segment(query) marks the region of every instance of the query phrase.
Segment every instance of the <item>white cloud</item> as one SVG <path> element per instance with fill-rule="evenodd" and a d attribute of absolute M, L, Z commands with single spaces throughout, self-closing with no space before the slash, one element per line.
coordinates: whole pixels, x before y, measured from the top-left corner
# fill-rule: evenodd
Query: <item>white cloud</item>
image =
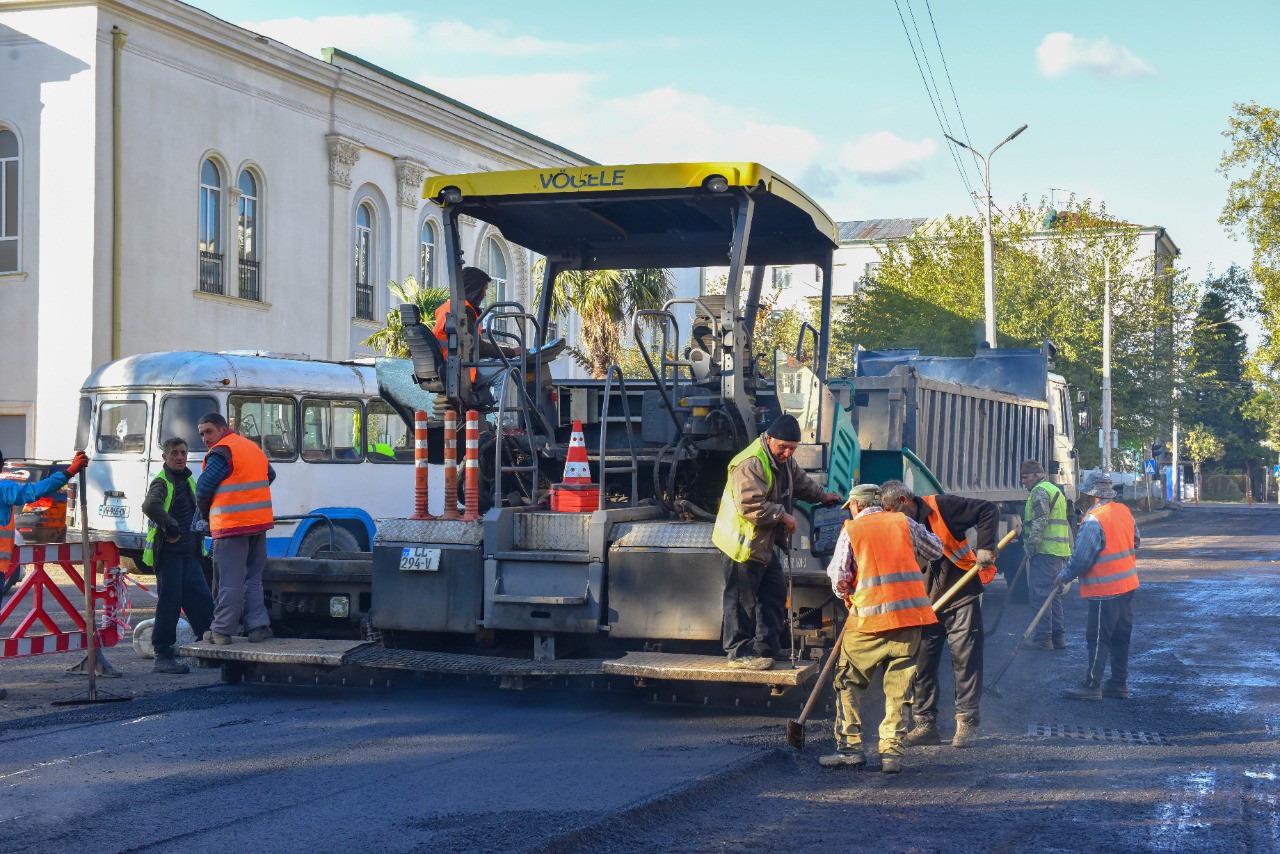
<path fill-rule="evenodd" d="M 448 20 L 430 23 L 426 28 L 426 43 L 433 53 L 480 55 L 498 55 L 510 57 L 558 56 L 574 55 L 601 50 L 607 47 L 605 43 L 587 44 L 545 40 L 525 35 L 508 35 L 500 31 L 478 29 L 460 21 Z"/>
<path fill-rule="evenodd" d="M 267 36 L 313 56 L 319 56 L 322 48 L 337 47 L 354 54 L 364 56 L 378 55 L 383 58 L 379 64 L 384 64 L 389 61 L 386 57 L 410 57 L 422 50 L 423 42 L 415 24 L 408 16 L 395 13 L 342 16 L 323 16 L 308 20 L 299 17 L 242 22 L 238 25 Z"/>
<path fill-rule="evenodd" d="M 1059 77 L 1077 71 L 1084 71 L 1100 78 L 1115 79 L 1135 78 L 1155 74 L 1156 70 L 1153 65 L 1138 56 L 1126 47 L 1113 44 L 1108 38 L 1094 39 L 1082 38 L 1066 32 L 1055 32 L 1046 35 L 1036 50 L 1037 68 L 1042 75 L 1048 77 Z"/>
<path fill-rule="evenodd" d="M 845 142 L 839 150 L 839 163 L 865 183 L 882 184 L 903 182 L 922 176 L 924 166 L 937 150 L 937 145 L 933 140 L 926 138 L 914 142 L 900 137 L 886 130 L 865 135 L 853 142 Z"/>

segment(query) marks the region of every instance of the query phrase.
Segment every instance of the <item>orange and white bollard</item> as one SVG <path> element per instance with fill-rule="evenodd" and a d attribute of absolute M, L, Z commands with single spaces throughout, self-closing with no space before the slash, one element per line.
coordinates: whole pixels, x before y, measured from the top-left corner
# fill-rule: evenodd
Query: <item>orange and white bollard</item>
<path fill-rule="evenodd" d="M 411 518 L 419 520 L 436 518 L 428 513 L 428 441 L 427 422 L 428 416 L 425 411 L 420 410 L 415 412 L 415 512 Z"/>
<path fill-rule="evenodd" d="M 479 412 L 470 409 L 466 414 L 465 501 L 465 515 L 461 518 L 465 521 L 479 521 L 481 517 L 479 510 Z"/>
<path fill-rule="evenodd" d="M 459 518 L 457 507 L 457 434 L 458 430 L 457 421 L 457 413 L 452 410 L 446 410 L 444 414 L 444 477 L 445 483 L 443 512 L 440 518 L 447 520 L 455 520 Z"/>

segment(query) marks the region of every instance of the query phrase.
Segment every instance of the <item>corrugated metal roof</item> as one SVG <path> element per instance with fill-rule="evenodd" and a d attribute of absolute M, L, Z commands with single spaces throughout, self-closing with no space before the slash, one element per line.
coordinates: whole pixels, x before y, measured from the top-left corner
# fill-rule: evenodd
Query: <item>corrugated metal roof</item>
<path fill-rule="evenodd" d="M 838 222 L 840 243 L 847 243 L 857 241 L 884 241 L 904 238 L 931 218 L 905 218 L 879 219 Z"/>

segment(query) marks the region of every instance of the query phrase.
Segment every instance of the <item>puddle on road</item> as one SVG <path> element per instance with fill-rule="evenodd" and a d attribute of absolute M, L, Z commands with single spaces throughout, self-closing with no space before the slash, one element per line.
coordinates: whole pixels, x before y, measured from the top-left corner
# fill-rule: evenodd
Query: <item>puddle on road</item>
<path fill-rule="evenodd" d="M 1273 781 L 1280 780 L 1280 775 L 1274 770 L 1269 771 L 1247 771 L 1243 772 L 1245 777 L 1253 779 Z"/>
<path fill-rule="evenodd" d="M 1152 831 L 1152 847 L 1158 850 L 1173 851 L 1186 849 L 1192 835 L 1212 827 L 1212 821 L 1204 814 L 1206 801 L 1217 792 L 1217 773 L 1213 770 L 1202 770 L 1170 777 L 1167 788 L 1175 794 L 1173 799 L 1157 808 L 1157 824 Z"/>

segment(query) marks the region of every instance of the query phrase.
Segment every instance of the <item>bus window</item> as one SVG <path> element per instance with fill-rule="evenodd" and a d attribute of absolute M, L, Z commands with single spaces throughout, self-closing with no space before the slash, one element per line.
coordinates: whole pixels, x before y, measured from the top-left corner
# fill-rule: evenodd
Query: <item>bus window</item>
<path fill-rule="evenodd" d="M 295 402 L 292 398 L 265 396 L 237 396 L 230 397 L 228 419 L 233 429 L 242 436 L 258 444 L 271 461 L 291 461 L 297 458 L 295 439 Z"/>
<path fill-rule="evenodd" d="M 303 399 L 302 404 L 302 458 L 311 462 L 360 462 L 363 456 L 360 452 L 360 402 L 352 400 L 333 400 Z"/>
<path fill-rule="evenodd" d="M 207 414 L 220 411 L 215 398 L 203 396 L 179 396 L 169 395 L 163 400 L 158 439 L 162 442 L 173 436 L 187 442 L 189 452 L 202 452 L 208 449 L 199 435 L 197 427 L 200 418 Z"/>
<path fill-rule="evenodd" d="M 98 421 L 98 430 L 95 449 L 100 453 L 141 454 L 145 448 L 147 405 L 144 401 L 109 401 L 101 405 Z"/>
<path fill-rule="evenodd" d="M 87 449 L 90 436 L 90 424 L 92 412 L 92 403 L 88 397 L 80 397 L 79 404 L 75 440 L 73 448 L 78 450 Z"/>
<path fill-rule="evenodd" d="M 372 462 L 412 462 L 414 458 L 414 448 L 409 429 L 402 419 L 391 406 L 380 400 L 368 402 L 367 409 L 367 459 Z"/>

